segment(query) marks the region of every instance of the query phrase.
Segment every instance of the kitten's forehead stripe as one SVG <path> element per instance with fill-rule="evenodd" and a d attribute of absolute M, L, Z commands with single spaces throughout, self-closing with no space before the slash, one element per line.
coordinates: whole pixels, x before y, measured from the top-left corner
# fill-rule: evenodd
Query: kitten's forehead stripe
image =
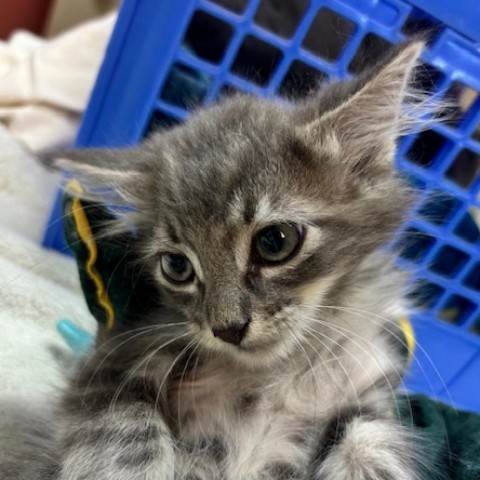
<path fill-rule="evenodd" d="M 171 224 L 169 224 L 166 226 L 166 230 L 168 235 L 172 241 L 173 242 L 177 244 L 180 243 L 180 239 L 176 232 L 176 231 L 175 227 Z"/>
<path fill-rule="evenodd" d="M 243 217 L 246 224 L 248 225 L 252 223 L 254 218 L 255 212 L 255 204 L 254 200 L 252 196 L 246 195 L 244 202 L 244 206 Z"/>

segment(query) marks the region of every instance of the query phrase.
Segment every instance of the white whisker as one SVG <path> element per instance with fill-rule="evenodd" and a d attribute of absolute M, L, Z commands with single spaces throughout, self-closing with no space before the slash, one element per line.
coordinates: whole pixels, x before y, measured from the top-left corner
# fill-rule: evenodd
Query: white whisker
<path fill-rule="evenodd" d="M 299 307 L 333 309 L 351 313 L 372 323 L 382 328 L 408 350 L 409 347 L 406 343 L 404 339 L 399 336 L 396 332 L 388 328 L 385 324 L 386 323 L 398 328 L 399 327 L 398 323 L 387 317 L 382 316 L 370 311 L 362 309 L 350 307 L 327 305 L 320 305 L 300 304 Z M 437 376 L 451 403 L 453 402 L 447 386 L 444 380 L 430 356 L 417 340 L 414 347 L 419 349 L 425 357 L 431 366 L 434 372 Z M 433 394 L 435 391 L 431 382 L 422 365 L 414 356 L 413 360 L 418 365 L 430 387 Z M 381 322 L 374 320 L 375 318 L 381 320 Z"/>

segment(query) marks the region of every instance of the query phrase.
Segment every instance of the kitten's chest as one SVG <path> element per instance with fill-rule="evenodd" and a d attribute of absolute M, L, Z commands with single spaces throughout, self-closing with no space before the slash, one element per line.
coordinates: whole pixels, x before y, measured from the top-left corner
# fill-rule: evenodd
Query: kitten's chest
<path fill-rule="evenodd" d="M 295 381 L 287 377 L 268 382 L 263 378 L 246 377 L 230 372 L 215 369 L 209 372 L 199 372 L 195 380 L 175 381 L 170 388 L 169 407 L 173 429 L 182 440 L 189 444 L 202 446 L 210 442 L 215 445 L 216 452 L 221 451 L 228 460 L 228 465 L 222 465 L 231 472 L 232 478 L 252 475 L 268 468 L 277 468 L 281 465 L 295 466 L 299 468 L 308 463 L 314 436 L 311 432 L 320 424 L 330 407 L 329 402 L 319 394 L 316 382 L 309 378 L 300 379 Z M 217 454 L 215 461 L 222 463 Z"/>

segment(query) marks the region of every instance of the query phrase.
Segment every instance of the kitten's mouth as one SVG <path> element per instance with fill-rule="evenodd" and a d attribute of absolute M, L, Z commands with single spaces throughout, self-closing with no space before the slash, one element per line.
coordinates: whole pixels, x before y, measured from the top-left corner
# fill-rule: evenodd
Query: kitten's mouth
<path fill-rule="evenodd" d="M 266 339 L 257 338 L 255 339 L 246 338 L 245 341 L 238 345 L 225 346 L 229 351 L 230 355 L 236 360 L 242 363 L 247 362 L 250 366 L 251 362 L 259 362 L 258 365 L 263 364 L 262 358 L 264 357 L 269 359 L 269 361 L 276 357 L 277 351 L 281 350 L 281 340 L 272 338 Z"/>
<path fill-rule="evenodd" d="M 242 343 L 238 347 L 239 350 L 250 353 L 254 353 L 268 349 L 274 347 L 278 343 L 276 340 L 270 339 L 271 340 L 257 341 L 250 341 Z"/>

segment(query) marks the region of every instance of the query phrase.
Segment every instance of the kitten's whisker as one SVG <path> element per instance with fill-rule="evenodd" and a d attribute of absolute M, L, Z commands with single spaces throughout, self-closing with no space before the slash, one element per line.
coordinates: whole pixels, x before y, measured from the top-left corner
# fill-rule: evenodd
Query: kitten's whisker
<path fill-rule="evenodd" d="M 404 346 L 408 349 L 408 345 L 394 332 L 387 328 L 384 324 L 380 324 L 376 322 L 372 322 L 377 325 L 378 325 L 385 330 Z M 393 371 L 396 375 L 401 385 L 402 379 L 403 381 L 404 372 L 400 372 L 392 363 L 391 367 Z M 344 330 L 358 337 L 363 338 L 351 330 L 341 327 L 337 325 L 336 327 Z M 369 344 L 382 354 L 383 352 L 376 345 L 369 341 Z M 349 313 L 353 313 L 362 318 L 368 318 L 355 311 L 351 311 L 349 308 Z M 397 414 L 399 418 L 399 409 L 398 404 L 399 403 L 395 402 L 395 406 Z M 390 389 L 394 394 L 387 376 L 384 375 L 385 380 L 389 383 Z M 405 392 L 406 399 L 410 398 L 409 392 Z M 413 419 L 413 413 L 409 404 L 411 416 Z M 343 310 L 343 307 L 336 307 L 334 309 Z M 388 321 L 387 317 L 383 319 Z M 327 307 L 330 308 L 330 306 Z M 395 393 L 394 396 L 395 399 Z"/>
<path fill-rule="evenodd" d="M 158 331 L 167 326 L 180 325 L 175 323 L 176 324 L 162 324 L 146 326 L 144 330 L 141 326 L 138 330 L 142 330 L 135 334 L 130 336 L 105 354 L 100 362 L 99 362 L 91 376 L 86 388 L 87 390 L 91 385 L 92 381 L 106 360 L 117 350 L 125 345 L 129 342 L 139 337 L 148 333 Z M 97 355 L 108 342 L 107 343 L 100 345 L 99 349 L 86 361 L 98 360 Z M 129 331 L 130 334 L 133 331 Z"/>
<path fill-rule="evenodd" d="M 389 390 L 392 396 L 395 396 L 395 391 L 384 369 L 379 363 L 373 352 L 369 351 L 359 343 L 352 339 L 349 335 L 355 335 L 367 342 L 368 345 L 374 348 L 380 353 L 388 359 L 384 352 L 377 346 L 373 343 L 359 336 L 347 329 L 336 326 L 320 321 L 324 326 L 332 329 L 360 348 L 367 357 L 372 359 L 376 364 L 379 370 L 381 377 L 385 379 Z M 334 342 L 341 348 L 360 366 L 367 375 L 370 381 L 370 385 L 374 388 L 375 392 L 379 392 L 376 386 L 376 382 L 371 375 L 358 359 L 344 346 L 338 342 Z M 393 364 L 390 364 L 390 367 L 393 371 L 399 380 L 401 380 L 401 375 Z M 312 333 L 320 333 L 312 329 Z M 397 413 L 399 416 L 398 406 L 397 404 Z M 336 327 L 341 328 L 341 330 L 337 330 Z M 316 319 L 312 319 L 310 320 L 319 321 Z"/>
<path fill-rule="evenodd" d="M 292 335 L 292 337 L 295 341 L 298 346 L 304 353 L 310 369 L 309 371 L 311 372 L 314 378 L 315 387 L 318 389 L 318 395 L 320 395 L 321 390 L 318 378 L 315 374 L 315 370 L 313 365 L 307 352 L 298 337 L 293 330 L 289 325 L 287 325 Z M 309 347 L 313 348 L 311 344 L 307 341 L 309 340 L 303 339 L 311 346 Z M 316 412 L 315 411 L 314 416 L 316 416 Z M 315 405 L 315 408 L 317 408 L 317 405 Z"/>
<path fill-rule="evenodd" d="M 379 326 L 390 334 L 394 338 L 403 346 L 408 350 L 409 347 L 405 340 L 403 339 L 385 325 L 381 323 L 373 321 L 370 316 L 376 316 L 388 323 L 390 323 L 397 327 L 400 327 L 397 323 L 390 319 L 386 317 L 382 317 L 375 314 L 366 310 L 352 308 L 350 307 L 331 306 L 319 305 L 312 305 L 318 308 L 326 308 L 339 310 L 344 311 L 355 314 L 361 318 L 368 320 L 374 324 Z M 422 349 L 421 345 L 418 344 L 418 346 L 428 357 L 428 354 Z M 296 305 L 300 307 L 305 306 L 311 307 L 308 305 Z M 363 315 L 362 315 L 363 312 L 369 316 Z"/>
<path fill-rule="evenodd" d="M 332 340 L 327 336 L 322 334 L 322 332 L 318 332 L 313 329 L 309 329 L 309 334 L 315 338 L 325 348 L 326 348 L 329 353 L 334 358 L 335 364 L 339 366 L 345 374 L 346 377 L 355 395 L 355 400 L 357 404 L 359 411 L 361 411 L 360 396 L 354 382 L 351 377 L 341 360 L 335 353 L 332 348 L 329 347 L 327 343 L 322 340 L 319 335 L 322 335 L 325 339 Z M 338 342 L 334 341 L 333 347 L 337 346 L 343 349 L 348 354 L 356 361 L 357 359 L 346 349 Z M 332 369 L 330 377 L 335 382 L 334 375 L 333 371 Z M 305 339 L 307 342 L 313 349 L 315 352 L 315 349 L 307 339 Z M 318 384 L 318 377 L 317 382 Z"/>
<path fill-rule="evenodd" d="M 197 342 L 195 346 L 190 353 L 186 361 L 180 377 L 179 385 L 178 390 L 179 390 L 177 398 L 177 424 L 180 431 L 180 437 L 181 435 L 181 431 L 182 425 L 181 427 L 180 410 L 180 394 L 185 375 L 188 367 L 188 365 L 192 357 L 199 348 L 200 344 L 197 340 Z"/>
<path fill-rule="evenodd" d="M 123 254 L 121 258 L 118 261 L 116 265 L 110 273 L 108 280 L 106 283 L 105 288 L 107 292 L 110 291 L 111 282 L 114 277 L 115 273 L 118 269 L 122 263 L 129 254 L 128 250 L 127 252 Z M 130 294 L 130 296 L 132 292 L 131 290 Z"/>
<path fill-rule="evenodd" d="M 128 297 L 126 303 L 127 304 L 129 304 L 133 294 L 134 294 L 136 286 L 140 280 L 146 265 L 145 263 L 142 263 L 140 271 L 136 276 L 136 279 L 132 273 L 132 281 L 131 288 L 129 291 Z M 136 266 L 138 266 L 133 261 L 129 263 L 132 265 L 132 270 L 135 271 Z"/>
<path fill-rule="evenodd" d="M 81 205 L 83 206 L 79 209 L 73 209 L 72 211 L 68 211 L 55 219 L 53 222 L 49 222 L 46 226 L 45 228 L 48 229 L 55 226 L 59 223 L 63 221 L 65 219 L 71 216 L 75 211 L 80 210 L 85 211 L 98 209 L 98 205 Z"/>
<path fill-rule="evenodd" d="M 409 346 L 404 339 L 403 339 L 392 330 L 382 323 L 374 320 L 371 316 L 381 319 L 381 320 L 398 328 L 399 326 L 396 322 L 386 317 L 383 317 L 370 311 L 359 309 L 352 309 L 351 307 L 347 307 L 349 312 L 354 313 L 361 317 L 382 328 L 395 338 L 402 345 L 409 351 Z M 418 341 L 415 339 L 415 348 L 418 348 L 424 355 L 436 374 L 440 381 L 444 390 L 449 398 L 450 402 L 453 403 L 453 401 L 448 388 L 430 356 Z M 424 368 L 418 359 L 413 355 L 411 355 L 410 361 L 414 362 L 420 369 L 429 386 L 432 393 L 435 391 L 429 377 L 426 373 Z M 403 392 L 407 399 L 411 397 L 408 391 L 404 390 Z M 364 312 L 369 315 L 360 315 Z M 411 418 L 413 418 L 413 412 L 411 412 Z"/>
<path fill-rule="evenodd" d="M 163 387 L 166 381 L 173 369 L 176 364 L 185 352 L 195 343 L 195 339 L 194 339 L 187 343 L 187 344 L 174 359 L 164 375 L 164 376 L 158 388 L 158 390 L 154 405 L 157 406 L 159 405 L 160 398 Z M 190 335 L 190 333 L 187 334 Z"/>
<path fill-rule="evenodd" d="M 117 389 L 118 394 L 112 401 L 109 408 L 112 412 L 114 408 L 119 395 L 121 391 L 128 383 L 145 361 L 146 363 L 144 373 L 142 377 L 145 383 L 146 373 L 146 369 L 148 364 L 163 348 L 188 335 L 188 333 L 184 333 L 168 340 L 158 347 L 156 348 L 148 355 L 141 360 L 128 375 L 126 379 L 122 383 L 119 389 Z M 150 344 L 149 344 L 148 348 L 151 348 L 152 345 L 156 343 L 156 340 Z"/>
<path fill-rule="evenodd" d="M 194 370 L 192 376 L 193 381 L 192 381 L 190 385 L 193 404 L 194 408 L 192 409 L 194 410 L 197 422 L 200 429 L 201 435 L 205 438 L 207 438 L 207 436 L 200 421 L 198 414 L 198 410 L 196 401 L 196 397 L 193 388 L 194 383 L 196 380 L 196 376 L 198 372 L 198 368 L 200 359 L 200 356 L 198 355 L 195 362 L 194 366 Z M 210 359 L 213 358 L 213 352 L 211 352 L 211 355 Z"/>
<path fill-rule="evenodd" d="M 130 335 L 141 330 L 148 330 L 152 328 L 152 325 L 147 325 L 138 327 L 131 330 L 125 331 L 115 335 L 103 343 L 100 348 L 104 347 L 113 341 L 117 340 L 121 337 Z M 96 360 L 95 351 L 85 358 L 82 367 L 78 373 L 80 376 L 91 361 Z"/>
<path fill-rule="evenodd" d="M 302 373 L 303 366 L 298 367 L 298 359 L 294 356 L 293 352 L 287 352 L 287 358 L 293 362 L 295 366 L 295 370 L 299 370 L 297 374 L 293 377 L 295 378 Z M 298 336 L 294 330 L 287 324 L 285 325 L 288 329 L 288 331 L 294 343 L 294 345 L 298 345 L 299 340 Z M 278 380 L 275 382 L 267 384 L 269 388 L 273 387 L 281 383 L 283 380 Z M 280 336 L 280 330 L 277 325 L 273 324 Z"/>
<path fill-rule="evenodd" d="M 204 357 L 206 358 L 206 362 L 211 362 L 214 358 L 214 352 L 210 350 L 206 350 L 200 343 L 199 346 L 199 351 L 196 357 L 194 365 L 194 369 L 192 375 L 192 381 L 190 384 L 191 397 L 193 402 L 193 410 L 194 410 L 197 423 L 199 426 L 201 435 L 206 439 L 207 435 L 199 418 L 196 397 L 194 393 L 194 384 L 197 380 L 198 368 L 200 364 L 200 360 Z"/>
<path fill-rule="evenodd" d="M 337 325 L 315 318 L 309 318 L 309 320 L 320 323 L 328 328 L 332 329 L 342 336 L 344 336 L 351 341 L 357 346 L 365 353 L 368 355 L 374 353 L 369 351 L 359 343 L 352 339 L 347 335 L 352 335 L 366 342 L 369 346 L 373 347 L 376 351 L 388 358 L 384 351 L 381 349 L 371 341 L 367 339 L 355 332 L 347 328 Z M 375 361 L 378 367 L 381 368 L 379 363 L 375 357 Z M 399 378 L 401 378 L 401 375 L 396 368 L 395 370 L 398 374 Z"/>
<path fill-rule="evenodd" d="M 163 346 L 161 348 L 157 347 L 152 350 L 149 354 L 144 357 L 142 363 L 144 363 L 143 372 L 141 376 L 144 380 L 144 384 L 146 384 L 146 380 L 148 376 L 147 373 L 148 366 L 150 361 L 157 355 Z M 155 343 L 157 343 L 158 339 L 154 339 L 154 341 L 149 344 L 147 348 L 148 348 L 149 351 Z M 138 368 L 141 366 L 140 364 Z M 177 338 L 176 336 L 175 339 Z"/>
<path fill-rule="evenodd" d="M 85 389 L 89 389 L 94 378 L 108 357 L 114 353 L 115 351 L 134 339 L 155 329 L 155 326 L 149 325 L 150 326 L 145 326 L 116 335 L 100 346 L 88 357 L 77 375 L 76 386 L 76 392 L 81 399 L 82 397 L 79 386 L 79 380 L 87 367 L 89 366 L 90 362 L 98 361 L 98 355 L 103 348 L 111 342 L 125 335 L 129 335 L 127 339 L 123 341 L 114 348 L 106 353 L 96 367 L 91 375 L 89 380 Z"/>
<path fill-rule="evenodd" d="M 138 370 L 142 365 L 146 359 L 149 359 L 152 352 L 150 354 L 146 354 L 160 339 L 156 338 L 151 342 L 144 348 L 143 355 L 140 356 L 140 360 L 133 368 L 129 369 L 128 373 L 124 380 L 121 382 L 114 395 L 111 402 L 111 410 L 113 410 L 122 390 L 135 375 Z M 144 385 L 146 388 L 146 366 L 144 372 L 142 376 Z M 156 349 L 154 349 L 153 353 L 156 354 Z"/>
<path fill-rule="evenodd" d="M 187 325 L 189 322 L 173 322 L 171 323 L 161 324 L 145 325 L 128 330 L 122 332 L 111 337 L 104 341 L 97 347 L 93 353 L 87 360 L 87 362 L 91 360 L 95 359 L 95 354 L 97 354 L 111 343 L 117 340 L 121 337 L 130 335 L 133 333 L 142 331 L 144 334 L 147 331 L 159 331 L 163 329 L 163 328 L 180 326 Z M 113 349 L 108 351 L 108 356 L 112 354 L 115 350 L 124 345 L 124 343 L 120 343 Z M 130 337 L 127 341 L 137 337 L 138 335 Z"/>
<path fill-rule="evenodd" d="M 353 381 L 351 377 L 340 358 L 334 353 L 333 348 L 330 348 L 327 343 L 322 340 L 321 337 L 329 341 L 333 342 L 333 346 L 339 347 L 343 350 L 361 367 L 362 366 L 359 360 L 347 349 L 343 345 L 337 341 L 326 335 L 321 332 L 317 331 L 310 327 L 307 327 L 307 330 L 311 336 L 321 343 L 321 344 L 333 357 L 336 361 L 336 364 L 341 368 L 345 375 L 354 393 L 358 408 L 361 412 L 360 397 L 358 390 Z M 331 380 L 335 382 L 336 379 L 332 376 Z M 370 379 L 373 380 L 369 374 L 367 373 Z"/>
<path fill-rule="evenodd" d="M 376 325 L 381 326 L 390 334 L 396 339 L 408 350 L 409 346 L 406 341 L 402 339 L 393 331 L 381 323 L 369 317 L 372 316 L 379 319 L 384 321 L 389 324 L 398 327 L 397 323 L 387 317 L 383 317 L 379 315 L 369 311 L 356 308 L 356 309 L 349 307 L 341 307 L 344 308 L 348 308 L 349 311 L 353 311 L 360 312 L 357 314 L 364 313 L 368 315 L 363 317 Z M 415 341 L 415 348 L 418 348 L 427 359 L 434 371 L 437 376 L 442 384 L 442 386 L 450 397 L 450 401 L 453 402 L 445 382 L 430 356 L 418 341 Z M 433 389 L 428 377 L 425 372 L 423 367 L 415 357 L 413 357 L 414 360 L 420 368 L 425 377 L 433 391 Z"/>
<path fill-rule="evenodd" d="M 288 329 L 290 332 L 291 336 L 293 339 L 295 344 L 301 349 L 304 354 L 310 368 L 309 372 L 311 372 L 314 378 L 315 386 L 317 389 L 318 387 L 318 393 L 322 392 L 321 391 L 320 385 L 318 381 L 318 379 L 314 372 L 315 372 L 313 365 L 310 359 L 310 357 L 298 337 L 295 333 L 293 329 L 288 325 L 287 324 Z M 316 404 L 315 406 L 315 410 L 316 410 L 317 406 Z M 316 411 L 315 411 L 314 416 L 316 416 Z M 305 338 L 304 340 L 308 343 L 308 342 Z M 311 346 L 310 342 L 309 345 Z"/>
<path fill-rule="evenodd" d="M 342 310 L 353 313 L 360 317 L 365 319 L 376 325 L 380 326 L 384 329 L 404 346 L 408 350 L 409 348 L 404 339 L 400 338 L 396 333 L 388 328 L 382 322 L 377 322 L 371 318 L 372 316 L 392 325 L 397 328 L 399 327 L 397 323 L 391 319 L 382 316 L 370 311 L 357 308 L 326 305 L 317 305 L 299 304 L 298 307 L 311 307 Z M 415 341 L 415 348 L 418 348 L 426 358 L 434 371 L 434 372 L 439 379 L 451 403 L 453 403 L 452 398 L 445 382 L 430 356 L 418 341 Z M 412 358 L 420 368 L 431 389 L 432 393 L 435 391 L 431 382 L 423 367 L 418 360 L 413 356 Z"/>
<path fill-rule="evenodd" d="M 389 360 L 389 358 L 385 356 L 385 352 L 372 342 L 359 335 L 351 330 L 341 326 L 332 324 L 316 318 L 311 318 L 310 320 L 321 324 L 327 327 L 346 337 L 364 351 L 364 353 L 370 356 L 366 349 L 358 343 L 348 336 L 352 335 L 366 342 L 378 352 L 384 356 Z M 386 381 L 392 395 L 395 399 L 395 393 L 397 389 L 394 389 L 386 373 L 379 363 L 377 358 L 376 358 L 371 351 L 371 357 L 377 365 L 383 377 Z M 395 374 L 400 384 L 404 375 L 400 371 L 389 361 L 391 371 Z M 398 418 L 400 418 L 400 414 L 398 406 L 396 402 L 395 406 Z M 375 383 L 369 374 L 372 384 L 376 391 Z M 342 333 L 343 331 L 347 333 Z"/>

